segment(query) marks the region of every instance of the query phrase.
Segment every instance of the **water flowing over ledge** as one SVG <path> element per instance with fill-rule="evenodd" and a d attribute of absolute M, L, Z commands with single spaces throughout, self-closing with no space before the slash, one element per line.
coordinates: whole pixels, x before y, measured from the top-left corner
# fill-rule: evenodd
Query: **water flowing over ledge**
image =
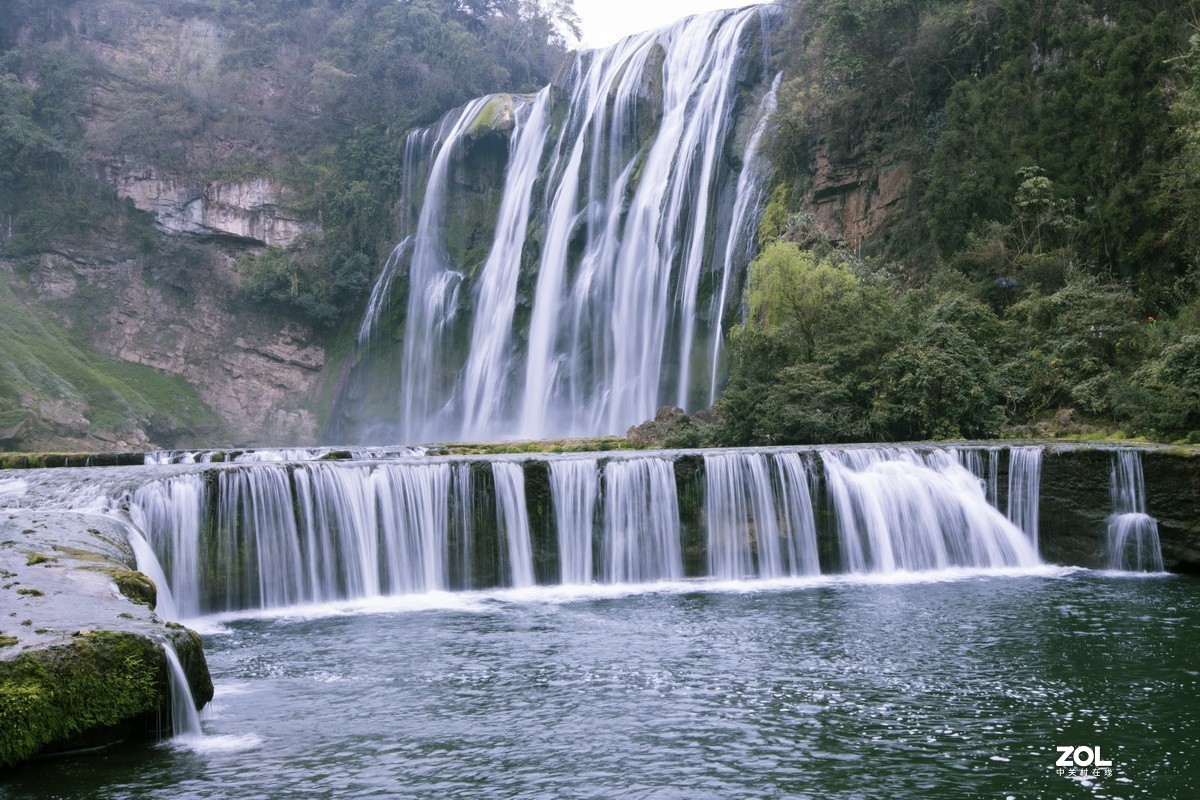
<path fill-rule="evenodd" d="M 703 578 L 713 581 L 777 580 L 841 574 L 884 576 L 953 570 L 1030 569 L 1042 564 L 1036 541 L 1043 459 L 1040 446 L 849 446 L 478 458 L 414 456 L 347 462 L 298 462 L 145 468 L 139 485 L 108 490 L 151 544 L 171 592 L 164 600 L 180 617 L 503 587 L 629 585 Z M 1124 569 L 1162 569 L 1149 555 Z"/>
<path fill-rule="evenodd" d="M 691 16 L 665 28 L 629 37 L 609 48 L 580 52 L 560 80 L 533 96 L 495 95 L 475 99 L 431 127 L 408 134 L 403 159 L 405 199 L 398 245 L 382 268 L 358 332 L 361 351 L 385 365 L 361 380 L 374 381 L 379 406 L 359 409 L 362 391 L 350 391 L 340 406 L 353 420 L 351 435 L 376 436 L 385 429 L 402 441 L 596 435 L 623 431 L 666 403 L 694 409 L 711 405 L 723 378 L 723 336 L 740 314 L 742 284 L 769 175 L 757 156 L 775 106 L 780 76 L 768 73 L 770 31 L 784 17 L 777 5 L 767 4 Z M 383 354 L 390 346 L 387 325 L 404 328 L 399 352 Z M 494 208 L 479 198 L 494 193 L 500 198 Z"/>
<path fill-rule="evenodd" d="M 385 456 L 342 461 L 276 460 L 265 454 L 255 462 L 173 464 L 122 468 L 26 471 L 0 499 L 0 507 L 101 510 L 128 519 L 140 566 L 160 585 L 159 614 L 178 619 L 336 603 L 442 596 L 446 593 L 580 587 L 584 590 L 688 581 L 748 585 L 842 575 L 881 578 L 962 571 L 1029 570 L 1050 563 L 1157 572 L 1165 565 L 1149 503 L 1138 450 L 966 444 L 962 445 L 858 446 L 449 457 L 392 448 Z M 1171 558 L 1177 569 L 1195 561 L 1194 546 L 1172 533 Z M 1178 532 L 1181 509 L 1168 507 L 1168 527 Z M 1169 473 L 1155 461 L 1154 473 L 1160 480 Z M 1084 467 L 1066 469 L 1065 457 Z"/>

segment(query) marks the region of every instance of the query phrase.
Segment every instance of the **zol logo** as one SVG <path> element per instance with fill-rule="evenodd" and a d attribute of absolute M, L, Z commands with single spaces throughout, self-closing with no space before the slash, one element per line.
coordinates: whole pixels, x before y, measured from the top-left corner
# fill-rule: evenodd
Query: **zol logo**
<path fill-rule="evenodd" d="M 1056 750 L 1060 754 L 1056 764 L 1058 774 L 1087 776 L 1089 768 L 1093 769 L 1093 774 L 1099 777 L 1102 770 L 1104 775 L 1112 775 L 1112 760 L 1103 758 L 1099 746 L 1056 746 Z"/>

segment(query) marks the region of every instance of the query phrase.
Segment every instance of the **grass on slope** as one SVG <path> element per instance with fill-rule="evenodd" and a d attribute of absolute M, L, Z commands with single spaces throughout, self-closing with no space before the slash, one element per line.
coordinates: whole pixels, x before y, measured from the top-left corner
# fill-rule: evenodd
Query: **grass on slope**
<path fill-rule="evenodd" d="M 0 273 L 0 429 L 17 425 L 27 414 L 21 399 L 32 396 L 40 400 L 81 402 L 92 429 L 125 429 L 150 427 L 158 431 L 176 430 L 210 433 L 220 430 L 219 420 L 184 379 L 145 366 L 113 361 L 96 353 L 48 316 L 21 303 L 6 279 L 12 275 Z"/>

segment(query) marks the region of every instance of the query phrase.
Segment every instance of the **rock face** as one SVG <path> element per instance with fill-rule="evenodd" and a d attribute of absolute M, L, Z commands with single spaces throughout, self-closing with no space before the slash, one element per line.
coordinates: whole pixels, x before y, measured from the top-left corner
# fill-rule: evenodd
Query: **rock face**
<path fill-rule="evenodd" d="M 104 295 L 106 302 L 89 322 L 91 344 L 101 353 L 117 360 L 145 365 L 185 378 L 209 407 L 221 417 L 231 441 L 240 444 L 312 444 L 318 438 L 319 424 L 314 408 L 323 385 L 326 352 L 313 330 L 239 303 L 237 264 L 233 252 L 214 250 L 209 262 L 192 266 L 182 264 L 151 273 L 138 259 L 103 260 L 99 253 L 44 255 L 31 278 L 43 293 L 56 293 L 56 298 L 69 303 L 82 286 Z M 146 448 L 150 437 L 131 442 L 127 434 L 108 442 L 101 433 L 85 427 L 81 429 L 113 450 Z M 71 416 L 72 410 L 64 408 L 59 415 Z"/>
<path fill-rule="evenodd" d="M 112 519 L 84 514 L 5 511 L 0 518 L 0 592 L 5 613 L 0 619 L 0 766 L 10 765 L 38 754 L 90 747 L 170 729 L 170 688 L 164 646 L 174 647 L 187 674 L 195 703 L 200 707 L 211 700 L 213 689 L 198 635 L 179 626 L 165 623 L 154 613 L 156 586 L 137 567 L 122 524 Z"/>
<path fill-rule="evenodd" d="M 139 210 L 153 212 L 158 228 L 167 233 L 230 238 L 273 246 L 288 247 L 303 233 L 317 230 L 317 226 L 285 211 L 284 188 L 261 176 L 243 180 L 200 184 L 160 173 L 152 167 L 136 171 L 119 173 L 112 179 L 119 195 L 132 201 Z"/>
<path fill-rule="evenodd" d="M 78 172 L 96 181 L 86 200 L 102 195 L 104 210 L 84 230 L 53 229 L 38 237 L 26 251 L 0 259 L 0 277 L 31 318 L 52 320 L 86 356 L 86 367 L 104 370 L 109 359 L 142 365 L 184 378 L 207 407 L 187 414 L 200 405 L 190 394 L 177 404 L 153 402 L 180 398 L 183 392 L 134 385 L 147 402 L 130 411 L 120 403 L 66 395 L 82 386 L 71 363 L 46 380 L 23 380 L 20 392 L 0 393 L 0 448 L 19 450 L 129 450 L 192 445 L 304 445 L 318 438 L 328 337 L 266 304 L 251 305 L 239 288 L 238 258 L 264 246 L 287 248 L 304 234 L 322 232 L 315 213 L 304 216 L 295 210 L 305 199 L 265 165 L 278 163 L 267 123 L 298 110 L 281 96 L 281 71 L 257 69 L 251 81 L 229 65 L 230 35 L 215 13 L 203 20 L 204 9 L 161 8 L 160 4 L 99 1 L 65 4 L 55 34 L 89 65 L 80 75 L 78 119 L 83 135 Z M 0 245 L 20 227 L 21 211 L 0 203 Z M 127 389 L 150 371 L 113 370 Z M 249 107 L 260 127 L 226 123 Z M 71 358 L 55 351 L 45 358 L 61 365 Z M 155 235 L 147 218 L 132 208 L 148 213 L 165 238 Z M 59 377 L 66 390 L 50 385 Z"/>
<path fill-rule="evenodd" d="M 804 202 L 824 234 L 853 248 L 881 231 L 892 217 L 903 209 L 911 191 L 912 169 L 902 162 L 882 164 L 867 158 L 862 153 L 834 151 L 826 144 L 814 153 L 812 183 Z"/>

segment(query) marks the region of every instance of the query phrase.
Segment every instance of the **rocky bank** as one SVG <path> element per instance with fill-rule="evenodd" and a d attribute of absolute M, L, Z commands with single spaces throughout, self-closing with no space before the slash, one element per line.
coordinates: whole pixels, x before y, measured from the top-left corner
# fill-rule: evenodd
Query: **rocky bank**
<path fill-rule="evenodd" d="M 198 635 L 174 623 L 165 623 L 155 614 L 156 586 L 138 570 L 124 527 L 115 519 L 73 512 L 4 511 L 0 513 L 0 768 L 42 754 L 100 746 L 129 738 L 161 735 L 170 731 L 170 690 L 164 646 L 174 647 L 188 676 L 197 707 L 212 699 L 213 688 Z"/>

